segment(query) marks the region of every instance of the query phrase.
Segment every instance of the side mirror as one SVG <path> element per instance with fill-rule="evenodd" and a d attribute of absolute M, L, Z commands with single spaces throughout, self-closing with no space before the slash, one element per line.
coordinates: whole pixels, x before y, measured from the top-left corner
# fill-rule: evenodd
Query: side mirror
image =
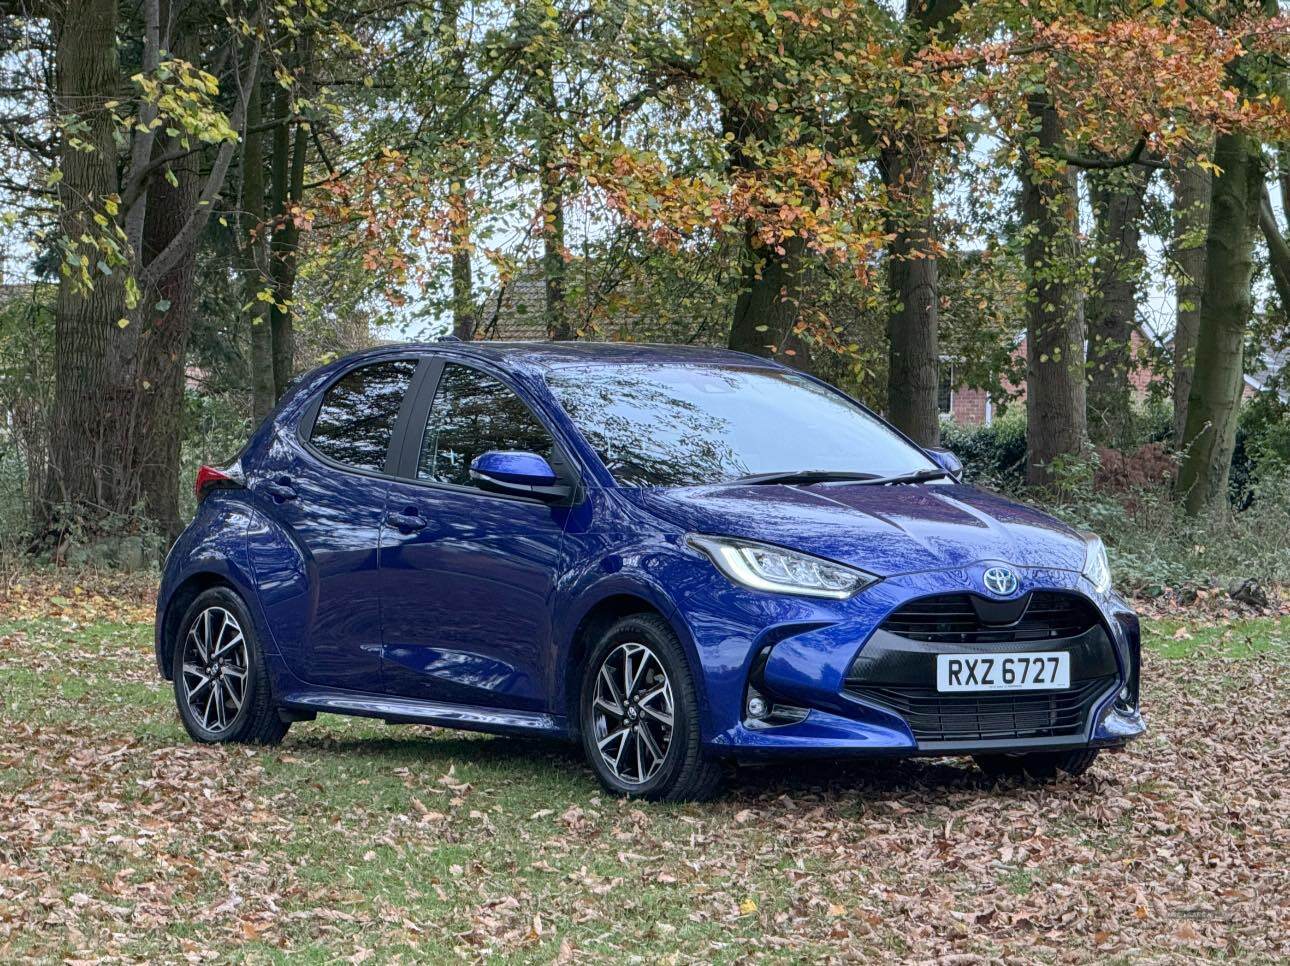
<path fill-rule="evenodd" d="M 964 469 L 961 460 L 952 451 L 942 448 L 928 448 L 924 451 L 937 465 L 955 479 L 960 479 Z"/>
<path fill-rule="evenodd" d="M 493 450 L 480 455 L 473 460 L 470 467 L 470 477 L 478 482 L 485 488 L 497 492 L 529 496 L 552 501 L 567 499 L 572 493 L 573 487 L 561 481 L 546 459 L 540 455 L 530 452 Z"/>

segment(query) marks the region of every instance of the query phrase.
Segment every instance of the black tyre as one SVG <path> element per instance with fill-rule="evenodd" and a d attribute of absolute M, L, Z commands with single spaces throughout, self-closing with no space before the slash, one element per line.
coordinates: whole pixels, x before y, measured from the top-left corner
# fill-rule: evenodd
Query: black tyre
<path fill-rule="evenodd" d="M 1038 752 L 1015 754 L 987 754 L 974 756 L 975 762 L 990 778 L 1028 780 L 1038 782 L 1050 782 L 1056 780 L 1061 773 L 1075 778 L 1085 773 L 1098 757 L 1098 749 L 1077 749 L 1068 751 Z"/>
<path fill-rule="evenodd" d="M 173 682 L 176 701 L 183 724 L 192 738 L 203 743 L 239 742 L 269 745 L 280 742 L 290 725 L 281 719 L 273 702 L 264 655 L 255 636 L 250 616 L 239 595 L 226 588 L 212 588 L 199 595 L 184 615 L 177 638 L 173 643 Z"/>
<path fill-rule="evenodd" d="M 688 801 L 709 799 L 719 790 L 725 773 L 721 764 L 702 756 L 697 698 L 693 675 L 681 645 L 665 621 L 656 615 L 640 614 L 620 619 L 592 646 L 581 685 L 579 723 L 586 758 L 606 789 L 614 794 L 656 801 Z"/>

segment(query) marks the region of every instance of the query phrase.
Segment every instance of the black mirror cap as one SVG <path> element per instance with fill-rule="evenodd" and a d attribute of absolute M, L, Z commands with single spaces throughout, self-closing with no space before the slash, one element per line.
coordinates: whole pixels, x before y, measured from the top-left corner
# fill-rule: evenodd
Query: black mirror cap
<path fill-rule="evenodd" d="M 575 486 L 561 482 L 548 485 L 533 485 L 500 480 L 471 469 L 470 476 L 481 488 L 492 492 L 520 496 L 526 496 L 554 503 L 570 501 L 576 490 Z"/>

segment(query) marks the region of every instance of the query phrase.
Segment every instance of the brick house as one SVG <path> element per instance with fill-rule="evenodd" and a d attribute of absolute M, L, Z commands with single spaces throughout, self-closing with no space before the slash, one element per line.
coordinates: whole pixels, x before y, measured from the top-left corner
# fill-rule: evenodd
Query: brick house
<path fill-rule="evenodd" d="M 943 359 L 938 390 L 938 408 L 942 417 L 962 425 L 990 425 L 996 413 L 997 403 L 988 391 L 955 384 L 953 359 Z M 1129 376 L 1136 401 L 1140 402 L 1146 398 L 1152 384 L 1159 381 L 1159 377 L 1150 364 L 1152 357 L 1169 352 L 1169 345 L 1144 326 L 1136 326 L 1131 333 L 1131 357 L 1136 363 Z M 1024 383 L 1015 385 L 1005 378 L 1002 383 L 1011 406 L 1024 403 L 1026 391 Z M 1027 338 L 1023 334 L 1016 342 L 1012 355 L 1014 361 L 1024 368 L 1027 349 Z"/>

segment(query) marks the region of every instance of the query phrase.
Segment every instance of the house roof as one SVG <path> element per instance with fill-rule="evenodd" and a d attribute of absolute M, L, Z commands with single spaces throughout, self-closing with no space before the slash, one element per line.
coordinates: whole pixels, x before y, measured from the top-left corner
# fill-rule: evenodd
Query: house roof
<path fill-rule="evenodd" d="M 1261 352 L 1248 373 L 1244 377 L 1246 384 L 1255 391 L 1264 391 L 1275 387 L 1278 395 L 1284 402 L 1290 402 L 1290 386 L 1278 385 L 1277 378 L 1290 364 L 1290 346 L 1274 350 L 1268 349 Z"/>

